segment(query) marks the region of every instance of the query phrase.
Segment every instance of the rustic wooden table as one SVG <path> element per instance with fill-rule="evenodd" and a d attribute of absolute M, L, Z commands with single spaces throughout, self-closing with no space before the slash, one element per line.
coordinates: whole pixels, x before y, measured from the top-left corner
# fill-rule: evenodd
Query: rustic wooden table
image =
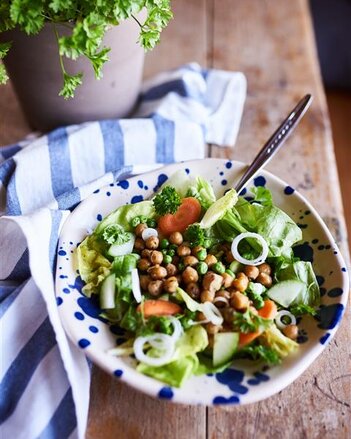
<path fill-rule="evenodd" d="M 173 4 L 175 18 L 163 35 L 162 42 L 156 50 L 147 56 L 145 76 L 195 60 L 204 66 L 245 72 L 248 82 L 248 93 L 239 138 L 234 149 L 209 147 L 211 157 L 226 157 L 249 162 L 262 144 L 297 100 L 306 93 L 312 93 L 315 99 L 311 108 L 289 143 L 267 168 L 286 180 L 310 200 L 323 217 L 346 257 L 348 252 L 341 200 L 327 108 L 319 70 L 307 0 L 288 1 L 284 0 L 176 0 Z M 87 437 L 91 439 L 145 439 L 262 438 L 350 438 L 350 382 L 351 372 L 349 363 L 350 347 L 350 313 L 348 312 L 336 336 L 323 354 L 297 381 L 275 396 L 256 404 L 240 407 L 219 407 L 211 408 L 174 405 L 145 396 L 109 376 L 99 369 L 94 367 L 91 391 L 91 399 Z M 29 132 L 10 85 L 1 89 L 0 108 L 0 145 L 18 140 Z"/>

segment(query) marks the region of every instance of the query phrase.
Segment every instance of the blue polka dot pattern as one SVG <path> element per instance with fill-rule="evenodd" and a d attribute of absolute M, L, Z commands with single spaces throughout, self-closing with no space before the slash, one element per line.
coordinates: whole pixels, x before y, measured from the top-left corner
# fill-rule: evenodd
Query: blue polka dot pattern
<path fill-rule="evenodd" d="M 83 338 L 78 341 L 78 343 L 79 347 L 84 349 L 91 344 L 90 341 L 84 338 Z"/>
<path fill-rule="evenodd" d="M 174 395 L 172 388 L 168 387 L 162 387 L 158 394 L 159 398 L 164 399 L 172 399 Z"/>
<path fill-rule="evenodd" d="M 58 276 L 62 279 L 68 278 L 68 276 L 64 275 L 63 275 Z"/>
<path fill-rule="evenodd" d="M 232 168 L 232 164 L 229 160 L 225 165 L 227 169 L 228 169 Z"/>
<path fill-rule="evenodd" d="M 190 173 L 190 169 L 188 168 L 186 168 L 185 171 L 188 175 Z"/>
<path fill-rule="evenodd" d="M 101 214 L 97 214 L 97 217 L 96 217 L 98 221 L 101 221 L 102 219 L 102 215 Z"/>
<path fill-rule="evenodd" d="M 90 327 L 89 325 L 89 330 L 93 333 L 97 333 L 99 331 L 97 327 L 92 325 Z"/>
<path fill-rule="evenodd" d="M 221 183 L 223 186 L 227 185 L 227 180 L 225 179 L 224 178 L 221 182 Z"/>
<path fill-rule="evenodd" d="M 342 295 L 343 294 L 343 290 L 340 288 L 334 288 L 329 291 L 328 291 L 327 295 L 330 297 L 337 297 Z"/>
<path fill-rule="evenodd" d="M 63 303 L 63 299 L 61 297 L 57 297 L 56 300 L 57 305 L 59 306 Z"/>
<path fill-rule="evenodd" d="M 321 307 L 318 313 L 317 318 L 320 322 L 318 325 L 319 328 L 324 329 L 333 329 L 337 325 L 341 318 L 344 308 L 343 304 L 334 304 Z"/>
<path fill-rule="evenodd" d="M 143 182 L 140 180 L 139 179 L 137 183 L 140 188 L 143 188 Z"/>
<path fill-rule="evenodd" d="M 131 204 L 133 204 L 143 201 L 143 196 L 141 195 L 137 195 L 133 196 L 131 200 Z"/>
<path fill-rule="evenodd" d="M 69 294 L 70 293 L 70 289 L 69 288 L 65 288 L 62 290 L 65 294 Z"/>
<path fill-rule="evenodd" d="M 223 396 L 216 396 L 213 400 L 213 404 L 217 405 L 220 404 L 239 404 L 240 400 L 238 396 L 234 395 L 227 398 Z"/>
<path fill-rule="evenodd" d="M 119 369 L 118 369 L 113 372 L 114 376 L 118 377 L 119 379 L 123 374 L 123 370 Z"/>
<path fill-rule="evenodd" d="M 59 256 L 65 256 L 67 254 L 66 251 L 62 250 L 61 249 L 58 253 Z"/>
<path fill-rule="evenodd" d="M 118 186 L 125 190 L 129 188 L 129 182 L 126 180 L 122 180 L 118 182 L 117 185 Z"/>
<path fill-rule="evenodd" d="M 111 196 L 111 192 L 107 191 L 106 194 L 107 196 Z"/>
<path fill-rule="evenodd" d="M 284 192 L 286 195 L 290 195 L 294 193 L 295 189 L 290 186 L 286 186 L 284 190 Z"/>
<path fill-rule="evenodd" d="M 341 270 L 342 272 L 346 272 L 346 268 L 344 266 Z"/>
<path fill-rule="evenodd" d="M 255 187 L 264 186 L 265 186 L 266 182 L 266 180 L 263 176 L 259 176 L 255 178 L 254 179 L 254 183 Z"/>
<path fill-rule="evenodd" d="M 324 345 L 326 343 L 330 336 L 330 333 L 327 333 L 323 335 L 319 340 L 322 345 Z"/>
<path fill-rule="evenodd" d="M 85 315 L 80 312 L 75 312 L 74 315 L 76 319 L 80 320 L 84 320 L 85 317 L 83 316 Z"/>
<path fill-rule="evenodd" d="M 220 373 L 216 373 L 215 376 L 218 382 L 219 382 L 228 386 L 231 391 L 241 394 L 245 394 L 248 392 L 248 388 L 242 385 L 241 382 L 242 382 L 244 378 L 244 374 L 242 371 L 234 369 L 228 369 Z"/>

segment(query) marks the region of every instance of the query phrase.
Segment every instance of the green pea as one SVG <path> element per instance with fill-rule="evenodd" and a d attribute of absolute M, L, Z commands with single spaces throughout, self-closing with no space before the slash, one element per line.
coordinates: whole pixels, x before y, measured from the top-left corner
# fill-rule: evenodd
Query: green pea
<path fill-rule="evenodd" d="M 185 267 L 184 263 L 180 262 L 178 265 L 178 267 L 179 271 L 183 271 L 185 268 Z"/>
<path fill-rule="evenodd" d="M 176 251 L 178 247 L 176 244 L 171 244 L 169 247 L 169 249 Z"/>
<path fill-rule="evenodd" d="M 168 253 L 167 249 L 162 249 L 161 252 L 162 253 L 164 257 L 168 254 L 167 251 Z"/>
<path fill-rule="evenodd" d="M 205 248 L 209 248 L 211 245 L 211 241 L 209 239 L 205 239 L 204 242 L 204 246 Z"/>
<path fill-rule="evenodd" d="M 234 278 L 235 278 L 235 274 L 230 269 L 226 269 L 225 272 Z"/>
<path fill-rule="evenodd" d="M 211 268 L 212 270 L 213 271 L 218 274 L 223 274 L 225 271 L 225 267 L 222 262 L 218 262 L 214 264 L 213 264 Z"/>
<path fill-rule="evenodd" d="M 237 261 L 233 261 L 233 263 L 232 261 L 229 267 L 232 272 L 235 273 L 239 272 L 241 268 L 241 264 Z"/>
<path fill-rule="evenodd" d="M 171 256 L 167 254 L 166 254 L 163 259 L 163 261 L 165 264 L 169 264 L 172 263 L 172 256 Z"/>
<path fill-rule="evenodd" d="M 164 238 L 164 239 L 161 240 L 160 244 L 160 248 L 163 249 L 167 249 L 169 245 L 169 241 L 168 240 Z"/>
<path fill-rule="evenodd" d="M 201 261 L 197 264 L 196 269 L 199 275 L 204 275 L 208 271 L 208 267 L 206 263 Z"/>
<path fill-rule="evenodd" d="M 157 222 L 152 218 L 148 218 L 147 221 L 147 226 L 151 228 L 156 228 L 157 224 Z"/>
<path fill-rule="evenodd" d="M 200 261 L 204 261 L 207 255 L 207 251 L 204 249 L 202 249 L 198 251 L 196 255 L 199 260 Z"/>
<path fill-rule="evenodd" d="M 135 217 L 131 220 L 131 226 L 134 228 L 138 226 L 139 225 L 141 221 L 140 222 L 140 217 L 137 216 Z"/>
<path fill-rule="evenodd" d="M 175 250 L 173 249 L 168 249 L 167 252 L 168 255 L 172 257 L 175 255 Z"/>

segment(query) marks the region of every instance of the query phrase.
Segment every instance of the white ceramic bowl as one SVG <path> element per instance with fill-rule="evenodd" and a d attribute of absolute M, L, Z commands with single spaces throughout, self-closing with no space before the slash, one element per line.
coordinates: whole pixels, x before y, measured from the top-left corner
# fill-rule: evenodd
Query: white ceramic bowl
<path fill-rule="evenodd" d="M 119 206 L 127 203 L 140 201 L 151 196 L 156 188 L 178 169 L 183 169 L 193 175 L 201 175 L 211 182 L 218 197 L 235 182 L 243 167 L 242 163 L 218 159 L 206 159 L 171 165 L 144 175 L 128 179 L 101 189 L 90 196 L 77 207 L 69 217 L 63 227 L 57 252 L 56 293 L 60 314 L 65 330 L 72 341 L 80 346 L 91 360 L 105 370 L 135 388 L 152 396 L 186 404 L 245 404 L 258 401 L 275 394 L 294 381 L 320 355 L 334 335 L 340 322 L 347 300 L 349 282 L 345 263 L 328 229 L 312 206 L 298 193 L 284 182 L 267 172 L 262 172 L 254 180 L 254 185 L 265 185 L 272 191 L 274 203 L 285 211 L 299 224 L 303 232 L 303 240 L 296 250 L 301 259 L 312 260 L 321 287 L 322 303 L 318 318 L 304 317 L 300 325 L 299 340 L 300 346 L 298 352 L 284 360 L 281 365 L 266 369 L 261 364 L 248 361 L 235 362 L 231 369 L 209 376 L 193 377 L 180 389 L 172 388 L 152 378 L 142 375 L 135 370 L 135 361 L 131 358 L 119 358 L 108 355 L 106 351 L 116 345 L 116 340 L 124 334 L 116 327 L 110 327 L 98 317 L 100 311 L 95 303 L 81 294 L 82 282 L 77 273 L 76 247 L 91 230 L 108 214 Z"/>

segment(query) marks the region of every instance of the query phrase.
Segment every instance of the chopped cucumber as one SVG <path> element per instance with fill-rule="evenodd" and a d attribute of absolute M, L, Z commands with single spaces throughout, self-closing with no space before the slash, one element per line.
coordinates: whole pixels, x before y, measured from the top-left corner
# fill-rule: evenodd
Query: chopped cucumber
<path fill-rule="evenodd" d="M 103 309 L 113 309 L 115 306 L 115 274 L 111 274 L 105 278 L 103 282 L 101 287 L 100 298 L 100 307 Z"/>
<path fill-rule="evenodd" d="M 217 367 L 231 360 L 235 352 L 236 352 L 239 340 L 239 333 L 235 332 L 223 332 L 217 334 L 214 336 L 213 359 L 213 366 Z"/>
<path fill-rule="evenodd" d="M 135 236 L 131 233 L 130 234 L 130 240 L 122 244 L 112 244 L 108 250 L 108 255 L 113 256 L 111 257 L 121 256 L 132 253 L 134 245 L 135 240 Z"/>
<path fill-rule="evenodd" d="M 306 287 L 305 283 L 298 280 L 285 280 L 287 281 L 282 281 L 276 284 L 267 291 L 268 297 L 276 302 L 285 308 L 288 308 Z"/>

